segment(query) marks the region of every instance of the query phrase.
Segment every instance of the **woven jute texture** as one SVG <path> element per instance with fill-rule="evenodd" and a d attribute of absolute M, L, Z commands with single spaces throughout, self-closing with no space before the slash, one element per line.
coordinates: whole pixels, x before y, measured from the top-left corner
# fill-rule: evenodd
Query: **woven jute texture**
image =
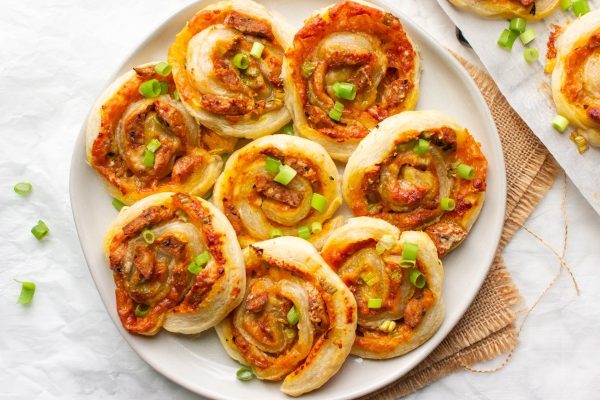
<path fill-rule="evenodd" d="M 474 301 L 457 325 L 437 348 L 421 363 L 401 379 L 378 391 L 367 396 L 362 399 L 398 399 L 432 383 L 454 371 L 479 362 L 490 360 L 514 348 L 518 341 L 518 333 L 515 324 L 516 315 L 514 308 L 520 301 L 520 296 L 501 256 L 502 251 L 515 232 L 528 217 L 553 183 L 559 171 L 559 167 L 547 150 L 508 103 L 488 74 L 463 60 L 459 59 L 471 75 L 483 94 L 494 119 L 502 143 L 506 169 L 508 193 L 504 228 L 494 262 L 487 277 Z"/>

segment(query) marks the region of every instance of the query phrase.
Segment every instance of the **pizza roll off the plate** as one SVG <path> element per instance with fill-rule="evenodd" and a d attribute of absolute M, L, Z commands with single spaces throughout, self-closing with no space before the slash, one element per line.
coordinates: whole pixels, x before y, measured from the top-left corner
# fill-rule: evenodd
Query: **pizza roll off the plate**
<path fill-rule="evenodd" d="M 552 76 L 552 92 L 557 111 L 575 125 L 591 144 L 595 146 L 600 146 L 600 10 L 596 10 L 572 22 L 565 30 L 558 39 L 556 61 Z"/>
<path fill-rule="evenodd" d="M 312 245 L 304 240 L 293 237 L 281 237 L 252 245 L 244 249 L 247 279 L 246 296 L 238 308 L 216 328 L 222 344 L 229 355 L 240 363 L 250 366 L 257 377 L 266 380 L 283 380 L 281 390 L 288 395 L 297 396 L 321 387 L 339 370 L 350 351 L 355 338 L 357 315 L 356 303 L 350 291 L 327 265 Z"/>
<path fill-rule="evenodd" d="M 442 287 L 444 272 L 434 244 L 424 232 L 405 231 L 401 235 L 399 229 L 384 221 L 368 217 L 357 217 L 349 220 L 347 224 L 333 232 L 322 251 L 323 258 L 337 273 L 355 296 L 358 309 L 358 323 L 357 334 L 352 353 L 364 358 L 385 359 L 400 356 L 420 346 L 437 331 L 444 317 L 444 306 L 442 294 Z"/>
<path fill-rule="evenodd" d="M 542 19 L 549 15 L 558 7 L 560 0 L 448 0 L 457 7 L 468 10 L 485 17 L 496 18 L 512 18 L 519 17 L 534 20 Z"/>
<path fill-rule="evenodd" d="M 309 240 L 319 248 L 327 234 L 341 222 L 342 217 L 331 218 L 341 204 L 341 181 L 334 163 L 323 147 L 318 144 L 302 138 L 288 135 L 274 135 L 255 140 L 231 155 L 227 162 L 223 173 L 219 178 L 214 188 L 213 201 L 225 214 L 234 226 L 242 247 L 254 242 L 280 236 L 299 236 Z"/>
<path fill-rule="evenodd" d="M 276 132 L 289 122 L 290 116 L 284 105 L 284 92 L 281 74 L 283 55 L 292 35 L 283 20 L 267 11 L 264 7 L 249 0 L 228 0 L 213 4 L 203 9 L 190 19 L 169 49 L 169 63 L 173 65 L 173 73 L 176 85 L 183 102 L 191 114 L 200 122 L 222 135 L 236 137 L 255 138 Z"/>
<path fill-rule="evenodd" d="M 292 45 L 286 54 L 284 71 L 287 99 L 286 103 L 292 112 L 296 133 L 323 145 L 334 159 L 346 161 L 361 139 L 384 118 L 415 107 L 418 98 L 419 80 L 419 57 L 415 47 L 405 32 L 398 18 L 366 2 L 344 1 L 320 11 L 307 20 L 295 37 Z"/>
<path fill-rule="evenodd" d="M 451 118 L 436 111 L 412 111 L 393 116 L 385 120 L 364 139 L 349 159 L 343 178 L 343 188 L 344 198 L 354 214 L 358 216 L 370 216 L 384 219 L 402 230 L 424 230 L 434 242 L 440 256 L 444 256 L 464 240 L 479 214 L 485 198 L 487 162 L 478 144 L 467 130 L 459 125 Z"/>
<path fill-rule="evenodd" d="M 111 195 L 128 205 L 151 194 L 169 191 L 182 191 L 201 196 L 209 191 L 222 169 L 223 162 L 218 153 L 230 152 L 235 145 L 235 140 L 222 138 L 209 130 L 198 125 L 177 98 L 169 66 L 165 63 L 150 63 L 135 68 L 123 75 L 105 90 L 90 113 L 86 130 L 86 150 L 88 162 L 104 180 Z"/>
<path fill-rule="evenodd" d="M 199 333 L 216 325 L 242 301 L 245 287 L 245 277 L 243 256 L 231 225 L 221 212 L 205 200 L 182 193 L 159 193 L 141 200 L 131 207 L 123 208 L 109 229 L 104 241 L 104 253 L 114 274 L 117 310 L 123 326 L 128 332 L 144 335 L 155 335 L 163 326 L 167 331 L 189 334 Z"/>

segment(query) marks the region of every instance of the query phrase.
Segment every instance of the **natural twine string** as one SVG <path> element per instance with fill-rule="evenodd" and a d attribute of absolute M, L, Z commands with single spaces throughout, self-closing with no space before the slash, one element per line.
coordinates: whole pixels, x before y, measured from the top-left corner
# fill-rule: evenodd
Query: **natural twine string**
<path fill-rule="evenodd" d="M 526 311 L 517 331 L 517 335 L 519 335 L 532 312 L 558 280 L 564 270 L 567 270 L 570 276 L 577 294 L 580 295 L 580 289 L 571 268 L 565 259 L 567 247 L 569 226 L 568 228 L 568 218 L 566 205 L 567 199 L 567 178 L 563 172 L 563 194 L 561 204 L 561 210 L 564 222 L 564 233 L 563 240 L 562 255 L 548 243 L 538 234 L 522 224 L 517 224 L 552 252 L 559 261 L 560 267 L 556 274 L 535 301 L 530 308 Z M 473 368 L 467 365 L 462 365 L 463 368 L 474 373 L 493 373 L 499 371 L 507 365 L 516 350 L 517 344 L 515 344 L 505 357 L 501 364 L 494 368 L 485 370 Z"/>

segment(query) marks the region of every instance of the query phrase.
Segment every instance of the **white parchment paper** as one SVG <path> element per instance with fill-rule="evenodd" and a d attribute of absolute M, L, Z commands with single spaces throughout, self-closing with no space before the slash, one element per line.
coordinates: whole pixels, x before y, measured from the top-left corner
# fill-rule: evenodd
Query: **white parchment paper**
<path fill-rule="evenodd" d="M 546 51 L 546 45 L 552 23 L 564 25 L 567 20 L 575 18 L 571 11 L 563 11 L 559 8 L 551 16 L 540 22 L 529 22 L 528 27 L 534 28 L 538 37 L 526 47 L 536 47 L 540 52 L 540 59 L 531 65 L 524 60 L 523 53 L 525 46 L 517 39 L 511 53 L 496 44 L 503 30 L 509 26 L 507 20 L 488 20 L 455 7 L 446 0 L 437 0 L 441 7 L 461 30 L 511 105 L 546 146 L 590 204 L 600 215 L 600 149 L 591 148 L 581 156 L 575 145 L 569 138 L 570 129 L 561 135 L 553 129 L 551 122 L 556 113 L 550 90 L 550 75 L 545 75 L 543 71 Z M 589 0 L 591 10 L 600 9 L 600 0 Z"/>

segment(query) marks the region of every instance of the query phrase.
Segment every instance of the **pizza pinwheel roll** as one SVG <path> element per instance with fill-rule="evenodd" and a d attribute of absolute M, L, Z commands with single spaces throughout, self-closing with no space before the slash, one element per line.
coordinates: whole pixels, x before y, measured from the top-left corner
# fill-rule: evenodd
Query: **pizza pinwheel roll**
<path fill-rule="evenodd" d="M 444 318 L 444 307 L 442 289 L 444 272 L 434 244 L 426 233 L 411 231 L 400 232 L 396 227 L 382 220 L 369 217 L 357 217 L 349 220 L 347 224 L 336 230 L 326 242 L 321 254 L 325 260 L 354 294 L 358 309 L 358 327 L 352 354 L 365 358 L 384 359 L 400 356 L 420 346 L 438 330 Z"/>
<path fill-rule="evenodd" d="M 463 241 L 479 214 L 485 198 L 487 162 L 478 144 L 466 129 L 457 124 L 452 118 L 436 111 L 413 111 L 403 113 L 386 119 L 363 140 L 348 161 L 343 178 L 343 191 L 345 200 L 355 215 L 381 218 L 404 230 L 424 230 L 434 241 L 441 258 Z"/>
<path fill-rule="evenodd" d="M 222 169 L 223 163 L 220 153 L 231 152 L 235 145 L 235 139 L 226 139 L 197 124 L 178 100 L 169 65 L 163 62 L 146 64 L 133 69 L 119 78 L 105 90 L 90 113 L 86 130 L 86 150 L 88 162 L 104 180 L 111 195 L 128 205 L 151 194 L 169 191 L 183 191 L 196 195 L 203 195 L 210 190 Z"/>
<path fill-rule="evenodd" d="M 557 41 L 557 51 L 556 60 L 552 76 L 552 94 L 558 113 L 568 119 L 593 146 L 600 146 L 600 9 L 587 14 L 568 25 Z"/>
<path fill-rule="evenodd" d="M 291 40 L 292 34 L 289 28 L 281 18 L 271 14 L 262 6 L 250 0 L 226 0 L 211 5 L 203 9 L 190 19 L 185 27 L 177 36 L 169 51 L 168 61 L 173 67 L 174 80 L 183 102 L 191 114 L 200 122 L 222 135 L 236 137 L 255 138 L 276 132 L 289 122 L 290 116 L 284 104 L 285 100 L 281 71 L 284 51 Z"/>
<path fill-rule="evenodd" d="M 296 237 L 281 237 L 254 244 L 244 249 L 247 277 L 245 298 L 238 308 L 216 327 L 221 343 L 232 358 L 250 367 L 259 379 L 275 381 L 282 380 L 281 390 L 288 395 L 297 396 L 321 387 L 339 370 L 350 351 L 354 342 L 357 319 L 356 303 L 352 294 L 339 278 L 328 266 L 310 243 Z"/>
<path fill-rule="evenodd" d="M 505 19 L 519 17 L 531 20 L 536 20 L 544 18 L 549 15 L 558 7 L 560 0 L 448 0 L 457 7 L 468 10 L 485 17 L 494 18 L 500 18 Z"/>
<path fill-rule="evenodd" d="M 205 200 L 182 193 L 160 193 L 148 197 L 122 210 L 109 229 L 104 241 L 104 253 L 113 272 L 116 289 L 116 306 L 123 327 L 131 333 L 154 336 L 163 326 L 167 331 L 189 334 L 199 333 L 214 326 L 239 304 L 243 297 L 245 286 L 245 276 L 243 256 L 232 227 L 222 213 Z"/>
<path fill-rule="evenodd" d="M 299 137 L 281 134 L 261 138 L 254 141 L 232 154 L 214 188 L 213 201 L 231 221 L 242 247 L 254 242 L 280 236 L 299 236 L 309 240 L 319 248 L 329 232 L 340 224 L 342 217 L 331 218 L 341 204 L 341 181 L 336 166 L 323 147 L 318 144 Z"/>
<path fill-rule="evenodd" d="M 415 107 L 417 101 L 419 88 L 420 61 L 415 47 L 405 32 L 398 18 L 364 1 L 344 1 L 324 9 L 308 19 L 295 37 L 292 45 L 287 51 L 284 65 L 287 105 L 292 112 L 296 133 L 323 145 L 334 159 L 346 161 L 361 139 L 384 118 Z"/>

